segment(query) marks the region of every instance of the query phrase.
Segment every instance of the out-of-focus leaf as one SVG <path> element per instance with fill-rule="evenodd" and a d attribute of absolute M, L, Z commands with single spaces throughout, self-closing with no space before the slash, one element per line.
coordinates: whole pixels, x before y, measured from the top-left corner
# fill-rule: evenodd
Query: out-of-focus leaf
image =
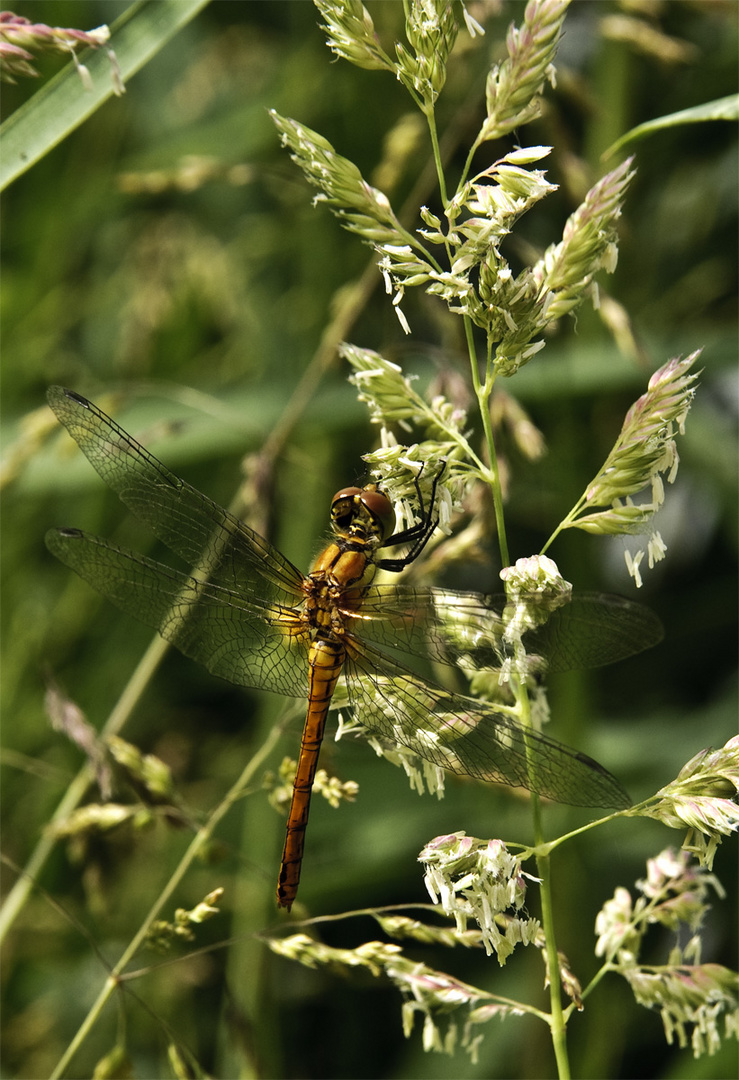
<path fill-rule="evenodd" d="M 739 120 L 739 94 L 735 94 L 671 114 L 663 116 L 639 125 L 627 132 L 607 149 L 602 156 L 605 161 L 626 145 L 660 130 L 695 123 L 719 120 Z"/>
<path fill-rule="evenodd" d="M 59 143 L 116 92 L 108 48 L 80 52 L 79 61 L 89 70 L 93 89 L 85 89 L 74 63 L 69 64 L 5 121 L 0 128 L 2 155 L 0 162 L 0 191 L 6 187 Z M 207 4 L 209 0 L 180 0 L 164 3 L 154 0 L 141 0 L 131 6 L 112 27 L 109 48 L 113 50 L 123 84 L 134 74 Z"/>

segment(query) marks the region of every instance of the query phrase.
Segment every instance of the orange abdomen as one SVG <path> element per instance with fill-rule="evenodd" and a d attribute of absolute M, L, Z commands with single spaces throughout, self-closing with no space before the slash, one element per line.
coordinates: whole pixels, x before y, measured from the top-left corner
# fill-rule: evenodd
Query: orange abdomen
<path fill-rule="evenodd" d="M 345 647 L 339 642 L 318 639 L 312 643 L 309 655 L 309 698 L 291 804 L 288 816 L 286 836 L 278 880 L 277 895 L 278 905 L 290 909 L 297 893 L 312 789 L 329 706 L 345 657 Z"/>

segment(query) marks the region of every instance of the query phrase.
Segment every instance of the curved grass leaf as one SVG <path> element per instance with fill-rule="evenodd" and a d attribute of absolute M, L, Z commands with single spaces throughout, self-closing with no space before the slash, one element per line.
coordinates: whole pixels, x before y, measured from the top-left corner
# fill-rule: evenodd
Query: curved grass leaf
<path fill-rule="evenodd" d="M 59 143 L 104 103 L 115 91 L 108 50 L 104 47 L 96 50 L 88 49 L 79 54 L 79 61 L 89 70 L 93 89 L 85 89 L 73 61 L 69 64 L 9 117 L 0 128 L 2 155 L 0 162 L 0 191 L 4 189 Z M 114 50 L 124 84 L 207 4 L 207 0 L 141 0 L 131 6 L 112 27 L 109 47 Z"/>
<path fill-rule="evenodd" d="M 627 144 L 635 141 L 660 130 L 695 123 L 719 120 L 739 120 L 739 94 L 735 94 L 655 119 L 639 125 L 624 134 L 603 153 L 602 158 L 606 160 Z"/>

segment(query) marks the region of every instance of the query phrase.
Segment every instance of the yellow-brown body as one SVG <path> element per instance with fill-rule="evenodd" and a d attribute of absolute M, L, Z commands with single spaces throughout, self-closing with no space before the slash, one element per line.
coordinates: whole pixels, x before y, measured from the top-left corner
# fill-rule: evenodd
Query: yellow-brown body
<path fill-rule="evenodd" d="M 305 618 L 315 632 L 309 653 L 309 697 L 286 832 L 286 836 L 278 880 L 277 895 L 278 905 L 290 909 L 297 893 L 313 784 L 330 703 L 346 657 L 343 613 L 360 609 L 363 597 L 375 574 L 373 555 L 380 538 L 372 529 L 362 528 L 357 536 L 343 536 L 329 544 L 318 557 L 307 580 Z"/>

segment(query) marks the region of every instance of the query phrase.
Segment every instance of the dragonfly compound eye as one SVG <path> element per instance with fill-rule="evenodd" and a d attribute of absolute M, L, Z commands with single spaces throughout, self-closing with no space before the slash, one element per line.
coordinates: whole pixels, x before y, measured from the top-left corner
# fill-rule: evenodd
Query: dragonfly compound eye
<path fill-rule="evenodd" d="M 383 539 L 392 533 L 395 523 L 395 514 L 392 504 L 386 494 L 378 490 L 375 484 L 363 488 L 351 487 L 343 489 L 334 496 L 331 507 L 331 518 L 333 527 L 340 532 L 345 532 L 357 525 L 363 531 L 372 531 Z"/>
<path fill-rule="evenodd" d="M 388 496 L 374 485 L 363 488 L 360 494 L 360 500 L 372 517 L 380 526 L 382 538 L 385 539 L 393 533 L 395 526 L 396 515 L 392 504 Z"/>
<path fill-rule="evenodd" d="M 362 493 L 362 489 L 355 487 L 347 487 L 336 493 L 331 501 L 331 521 L 334 528 L 346 531 L 356 518 L 357 514 L 356 503 L 357 499 Z"/>

